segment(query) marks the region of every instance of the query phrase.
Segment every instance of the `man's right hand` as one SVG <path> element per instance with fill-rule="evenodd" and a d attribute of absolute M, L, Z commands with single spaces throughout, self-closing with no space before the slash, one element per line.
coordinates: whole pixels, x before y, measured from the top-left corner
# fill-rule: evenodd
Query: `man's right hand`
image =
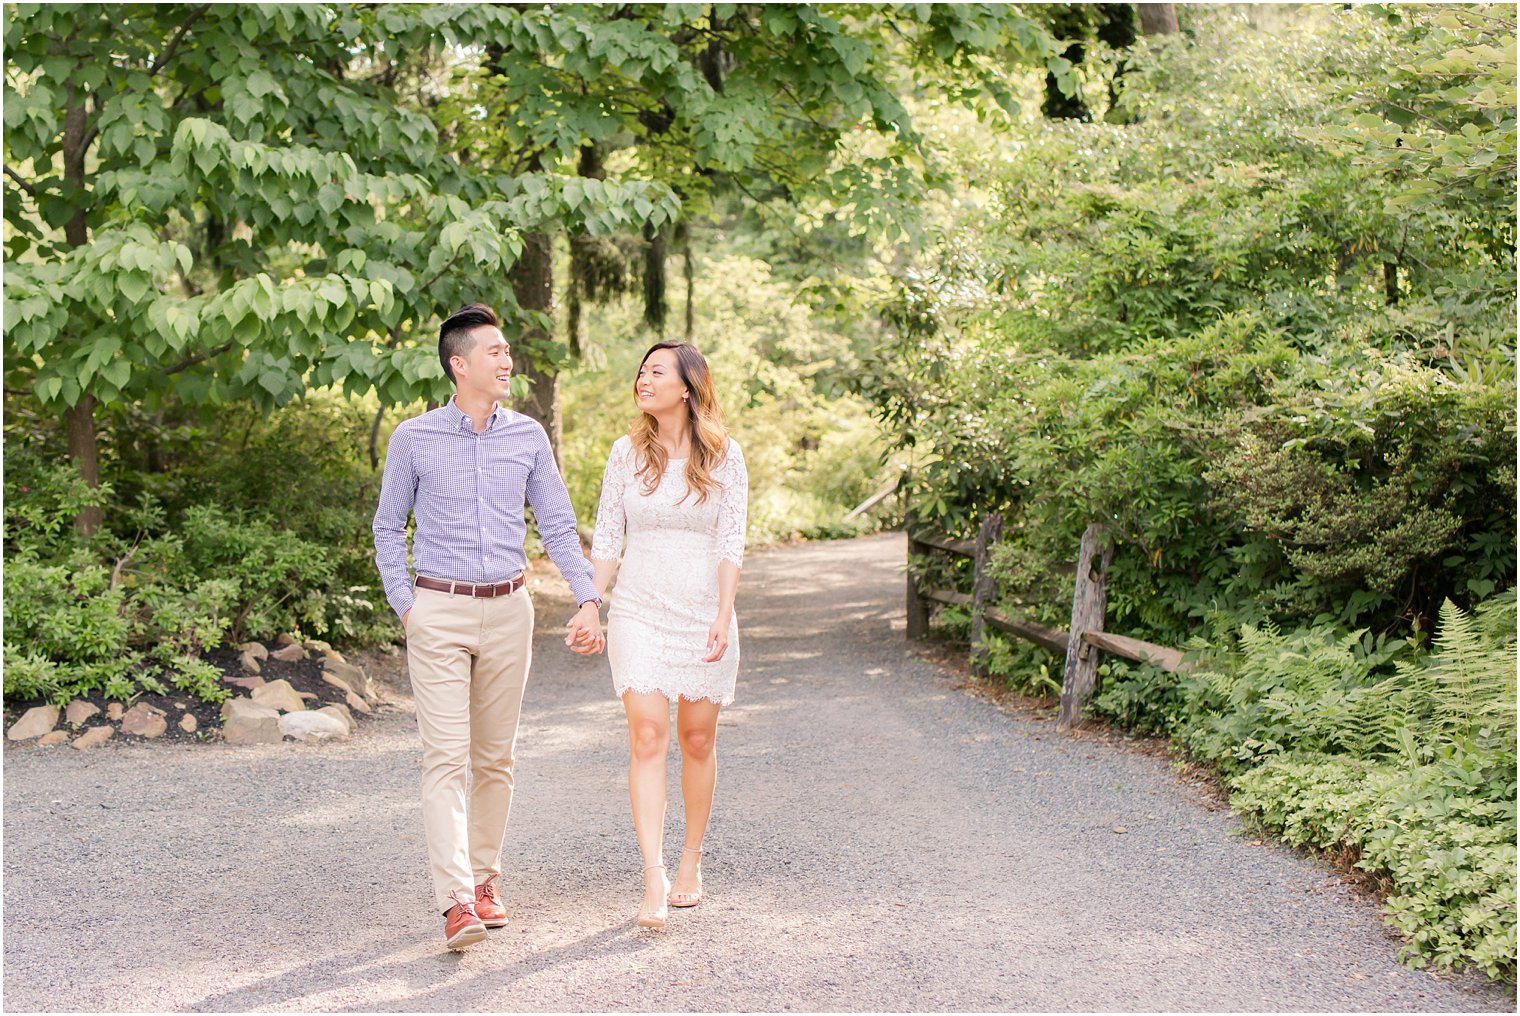
<path fill-rule="evenodd" d="M 401 621 L 404 632 L 407 626 L 407 622 L 412 608 L 408 608 L 401 616 Z"/>

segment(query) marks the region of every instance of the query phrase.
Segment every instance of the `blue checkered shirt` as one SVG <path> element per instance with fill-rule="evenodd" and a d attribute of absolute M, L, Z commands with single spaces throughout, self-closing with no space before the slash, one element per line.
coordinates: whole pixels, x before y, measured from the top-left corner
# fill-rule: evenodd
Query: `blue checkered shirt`
<path fill-rule="evenodd" d="M 412 581 L 407 568 L 406 530 L 409 513 L 417 520 L 412 549 L 416 572 L 431 577 L 481 583 L 503 581 L 526 568 L 524 506 L 531 506 L 543 545 L 580 602 L 596 599 L 592 567 L 583 555 L 571 502 L 542 425 L 528 417 L 498 406 L 479 435 L 451 397 L 449 404 L 398 424 L 390 440 L 373 529 L 377 564 L 388 601 L 399 617 L 413 606 Z"/>

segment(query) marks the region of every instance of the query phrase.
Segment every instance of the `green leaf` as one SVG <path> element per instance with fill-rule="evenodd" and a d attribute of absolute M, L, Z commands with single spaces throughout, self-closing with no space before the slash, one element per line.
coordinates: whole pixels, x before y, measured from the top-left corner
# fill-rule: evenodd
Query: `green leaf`
<path fill-rule="evenodd" d="M 150 280 L 144 274 L 136 272 L 118 274 L 116 281 L 117 290 L 132 304 L 140 303 L 150 287 Z"/>
<path fill-rule="evenodd" d="M 285 373 L 273 368 L 268 368 L 260 374 L 258 380 L 259 385 L 272 395 L 278 396 L 286 390 L 287 380 Z"/>

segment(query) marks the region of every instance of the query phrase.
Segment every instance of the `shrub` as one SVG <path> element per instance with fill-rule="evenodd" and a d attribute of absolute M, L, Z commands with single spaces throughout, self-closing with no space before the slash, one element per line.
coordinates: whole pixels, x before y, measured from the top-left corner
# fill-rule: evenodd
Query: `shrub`
<path fill-rule="evenodd" d="M 103 687 L 111 694 L 126 697 L 133 687 L 132 672 L 141 664 L 144 654 L 132 648 L 132 625 L 127 616 L 125 591 L 112 585 L 110 571 L 80 555 L 65 563 L 45 564 L 25 555 L 10 559 L 5 568 L 4 694 L 9 698 L 44 697 L 60 703 Z"/>
<path fill-rule="evenodd" d="M 1189 752 L 1215 764 L 1233 790 L 1232 807 L 1291 844 L 1355 853 L 1358 866 L 1387 879 L 1391 888 L 1385 915 L 1409 939 L 1403 955 L 1412 965 L 1476 965 L 1493 977 L 1512 977 L 1515 969 L 1516 715 L 1516 601 L 1513 591 L 1487 599 L 1471 614 L 1446 601 L 1431 651 L 1359 632 L 1347 633 L 1323 626 L 1281 633 L 1268 626 L 1243 626 L 1233 644 L 1220 637 L 1196 672 L 1166 675 L 1155 668 L 1104 664 L 1109 669 L 1093 709 L 1134 727 L 1166 733 Z"/>

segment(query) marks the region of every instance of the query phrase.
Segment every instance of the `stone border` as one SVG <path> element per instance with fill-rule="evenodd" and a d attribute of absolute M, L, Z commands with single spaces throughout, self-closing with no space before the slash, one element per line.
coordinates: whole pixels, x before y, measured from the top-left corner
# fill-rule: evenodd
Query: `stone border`
<path fill-rule="evenodd" d="M 241 676 L 226 676 L 224 681 L 247 691 L 226 700 L 221 707 L 221 739 L 230 744 L 282 744 L 287 737 L 306 742 L 348 738 L 358 729 L 353 713 L 371 714 L 386 701 L 378 686 L 361 667 L 352 664 L 323 640 L 300 641 L 288 633 L 278 636 L 275 651 L 256 641 L 238 645 Z M 76 734 L 59 726 L 60 712 L 65 723 L 76 730 L 102 711 L 96 704 L 76 698 L 62 711 L 54 705 L 35 706 L 22 714 L 5 734 L 9 741 L 34 740 L 43 747 L 67 744 L 82 751 L 94 748 L 111 739 L 118 732 L 150 739 L 162 736 L 168 729 L 169 718 L 163 709 L 142 701 L 128 708 L 122 702 L 107 702 L 105 713 L 107 723 L 86 728 Z M 314 657 L 320 661 L 322 680 L 344 694 L 344 704 L 333 703 L 311 710 L 306 705 L 312 694 L 298 691 L 286 680 L 264 681 L 262 661 L 272 658 L 293 663 Z M 177 723 L 184 733 L 195 733 L 200 723 L 192 712 L 186 710 Z"/>

